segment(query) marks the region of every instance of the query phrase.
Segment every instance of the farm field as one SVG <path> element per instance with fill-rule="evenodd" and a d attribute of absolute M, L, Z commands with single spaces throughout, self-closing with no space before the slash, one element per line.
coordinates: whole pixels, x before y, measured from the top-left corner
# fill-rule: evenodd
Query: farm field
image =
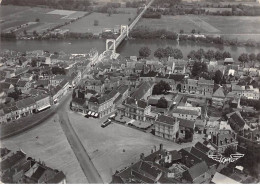
<path fill-rule="evenodd" d="M 55 115 L 39 126 L 21 134 L 1 141 L 0 147 L 6 147 L 11 150 L 18 151 L 16 150 L 22 149 L 28 156 L 45 162 L 46 166 L 50 167 L 54 169 L 62 170 L 66 176 L 68 183 L 88 183 L 88 182 L 78 162 L 76 157 L 73 152 L 59 123 L 58 122 L 58 117 L 59 116 Z"/>
<path fill-rule="evenodd" d="M 38 32 L 39 33 L 41 33 L 48 29 L 52 28 L 58 25 L 63 24 L 68 21 L 75 18 L 80 17 L 87 13 L 88 12 L 76 11 L 71 11 L 57 10 L 46 8 L 32 7 L 34 8 L 28 7 L 24 7 L 12 6 L 9 5 L 5 6 L 0 6 L 0 15 L 2 22 L 0 25 L 1 29 L 1 31 L 8 31 L 28 22 L 34 22 L 38 17 L 39 21 L 40 22 L 34 25 L 29 28 L 23 28 L 18 31 L 28 30 L 29 32 L 34 30 Z"/>
<path fill-rule="evenodd" d="M 179 33 L 181 29 L 184 30 L 184 33 L 191 33 L 191 30 L 194 29 L 201 32 L 203 34 L 212 34 L 223 35 L 223 37 L 235 39 L 236 37 L 240 40 L 246 40 L 251 39 L 260 41 L 260 17 L 230 16 L 231 17 L 219 16 L 194 16 L 186 15 L 182 16 L 178 15 L 179 16 L 164 16 L 160 19 L 142 19 L 138 24 L 138 26 L 142 25 L 158 29 L 162 28 L 171 31 L 178 32 Z"/>
<path fill-rule="evenodd" d="M 61 27 L 61 29 L 68 29 L 71 31 L 69 32 L 84 33 L 88 32 L 95 33 L 100 33 L 105 29 L 112 29 L 118 27 L 118 28 L 123 24 L 129 24 L 129 18 L 134 18 L 135 16 L 135 14 L 113 14 L 110 16 L 107 15 L 109 14 L 101 13 L 96 13 L 94 12 L 87 16 L 81 19 L 80 19 L 73 23 L 65 26 Z M 98 25 L 96 26 L 94 26 L 94 20 L 96 20 L 98 21 Z"/>
<path fill-rule="evenodd" d="M 188 147 L 194 145 L 198 141 L 202 140 L 203 135 L 195 135 L 193 143 L 184 143 L 180 145 L 171 141 L 167 141 L 161 138 L 155 136 L 149 133 L 145 133 L 135 129 L 118 124 L 112 123 L 105 128 L 101 128 L 101 123 L 105 121 L 107 117 L 100 119 L 86 118 L 79 114 L 69 111 L 69 117 L 70 121 L 74 129 L 82 143 L 89 155 L 95 167 L 96 167 L 104 182 L 104 183 L 108 183 L 112 180 L 111 176 L 118 170 L 122 169 L 132 163 L 137 162 L 140 158 L 140 154 L 143 153 L 147 156 L 155 146 L 159 149 L 159 144 L 162 143 L 166 149 L 172 150 L 174 149 L 178 150 L 184 147 Z"/>

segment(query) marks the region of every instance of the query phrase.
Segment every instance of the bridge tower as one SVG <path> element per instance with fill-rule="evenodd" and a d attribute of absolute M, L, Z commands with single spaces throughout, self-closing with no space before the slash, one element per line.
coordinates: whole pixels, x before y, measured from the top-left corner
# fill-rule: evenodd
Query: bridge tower
<path fill-rule="evenodd" d="M 116 40 L 114 39 L 107 39 L 106 42 L 106 51 L 110 50 L 111 46 L 109 46 L 109 43 L 113 42 L 112 43 L 112 50 L 114 54 L 116 50 Z"/>
<path fill-rule="evenodd" d="M 126 30 L 126 34 L 127 38 L 129 34 L 129 29 L 128 25 L 121 25 L 120 35 L 121 34 L 122 36 L 122 32 L 123 34 Z"/>

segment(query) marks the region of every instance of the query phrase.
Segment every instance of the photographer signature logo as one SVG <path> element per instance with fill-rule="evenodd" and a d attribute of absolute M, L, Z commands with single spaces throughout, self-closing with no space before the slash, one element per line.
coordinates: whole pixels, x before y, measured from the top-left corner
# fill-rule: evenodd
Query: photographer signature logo
<path fill-rule="evenodd" d="M 244 156 L 244 154 L 231 154 L 230 157 L 224 157 L 223 155 L 219 154 L 217 155 L 208 155 L 208 157 L 218 162 L 223 164 L 228 163 L 234 162 L 240 158 Z"/>

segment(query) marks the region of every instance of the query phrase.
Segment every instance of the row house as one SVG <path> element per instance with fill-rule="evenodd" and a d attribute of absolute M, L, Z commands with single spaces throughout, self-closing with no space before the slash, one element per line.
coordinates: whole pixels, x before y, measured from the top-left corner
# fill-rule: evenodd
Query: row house
<path fill-rule="evenodd" d="M 51 89 L 52 100 L 54 103 L 58 103 L 67 92 L 69 88 L 69 83 L 65 78 L 59 85 L 54 88 Z"/>
<path fill-rule="evenodd" d="M 31 82 L 23 80 L 20 80 L 19 82 L 18 80 L 17 87 L 20 91 L 21 90 L 22 93 L 28 93 L 30 88 L 31 88 Z"/>
<path fill-rule="evenodd" d="M 151 105 L 147 105 L 149 104 L 144 100 L 143 99 L 137 100 L 131 97 L 128 97 L 124 103 L 123 105 L 119 105 L 117 108 L 120 115 L 123 116 L 129 117 L 129 118 L 141 121 L 152 121 L 155 119 L 150 115 L 151 113 Z"/>
<path fill-rule="evenodd" d="M 245 98 L 250 99 L 259 100 L 260 93 L 259 92 L 259 88 L 253 88 L 253 86 L 251 85 L 247 86 L 233 85 L 232 86 L 232 92 L 236 95 L 243 97 L 247 97 Z"/>
<path fill-rule="evenodd" d="M 193 94 L 198 94 L 206 96 L 212 96 L 214 87 L 214 81 L 212 80 L 207 80 L 200 78 L 199 80 L 191 79 L 187 79 L 185 86 L 183 87 L 186 92 Z"/>
<path fill-rule="evenodd" d="M 89 80 L 85 81 L 84 87 L 85 85 L 85 90 L 93 90 L 98 93 L 103 93 L 105 89 L 105 87 L 104 83 L 100 80 L 92 79 L 93 80 Z"/>
<path fill-rule="evenodd" d="M 179 125 L 179 121 L 177 121 L 177 118 L 174 118 L 169 116 L 163 115 L 159 115 L 157 119 L 155 121 L 155 135 L 163 138 L 174 142 L 178 139 Z"/>
<path fill-rule="evenodd" d="M 134 92 L 130 95 L 133 99 L 138 100 L 143 99 L 147 101 L 149 96 L 153 95 L 152 94 L 152 92 L 154 84 L 151 82 L 144 82 L 140 84 Z"/>
<path fill-rule="evenodd" d="M 77 72 L 73 72 L 71 75 L 72 80 L 71 85 L 73 87 L 77 86 L 79 84 L 82 77 L 82 73 L 79 71 Z"/>
<path fill-rule="evenodd" d="M 34 99 L 30 97 L 29 98 L 23 99 L 16 102 L 16 105 L 19 110 L 19 116 L 24 117 L 36 112 L 36 103 Z"/>
<path fill-rule="evenodd" d="M 36 111 L 39 112 L 45 109 L 50 107 L 51 106 L 50 99 L 49 95 L 45 94 L 40 94 L 42 95 L 39 95 L 35 97 L 34 98 L 34 99 L 36 103 Z"/>
<path fill-rule="evenodd" d="M 194 122 L 200 115 L 201 117 L 201 112 L 200 107 L 178 107 L 180 108 L 176 108 L 172 110 L 172 116 L 178 118 L 189 120 L 193 120 Z"/>
<path fill-rule="evenodd" d="M 98 115 L 100 118 L 106 115 L 110 114 L 110 113 L 115 111 L 115 106 L 116 106 L 115 102 L 118 97 L 120 97 L 120 93 L 116 90 L 112 90 L 111 92 L 102 96 L 93 96 L 89 99 L 88 104 L 88 109 L 93 112 L 98 113 Z"/>
<path fill-rule="evenodd" d="M 5 106 L 3 109 L 3 114 L 2 118 L 3 122 L 8 122 L 13 121 L 20 118 L 20 113 L 18 107 L 14 104 L 10 105 L 12 106 Z"/>

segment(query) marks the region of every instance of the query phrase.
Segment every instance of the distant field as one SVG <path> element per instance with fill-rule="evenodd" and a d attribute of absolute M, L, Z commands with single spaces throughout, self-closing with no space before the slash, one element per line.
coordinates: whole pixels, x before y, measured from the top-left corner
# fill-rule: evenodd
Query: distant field
<path fill-rule="evenodd" d="M 3 21 L 0 25 L 1 29 L 1 31 L 13 29 L 21 25 L 29 22 L 33 22 L 38 18 L 40 19 L 39 23 L 32 26 L 32 25 L 28 28 L 24 28 L 19 30 L 19 31 L 26 30 L 31 31 L 35 30 L 40 33 L 46 30 L 54 27 L 60 24 L 63 24 L 71 19 L 75 19 L 75 18 L 83 16 L 87 12 L 77 11 L 73 11 L 57 10 L 46 8 L 32 7 L 34 8 L 28 7 L 11 6 L 7 5 L 9 6 L 0 6 L 0 16 Z"/>
<path fill-rule="evenodd" d="M 164 16 L 160 19 L 142 19 L 138 24 L 138 26 L 142 25 L 150 27 L 156 29 L 166 29 L 170 31 L 178 32 L 179 33 L 181 29 L 184 30 L 184 33 L 191 33 L 191 30 L 194 29 L 202 33 L 207 34 L 215 34 L 222 35 L 227 38 L 237 38 L 241 40 L 246 40 L 251 39 L 260 41 L 260 17 L 233 16 L 228 17 L 222 16 L 193 16 L 187 15 L 183 16 L 177 15 L 179 16 Z"/>
<path fill-rule="evenodd" d="M 105 28 L 110 29 L 114 28 L 123 24 L 129 24 L 129 18 L 133 18 L 136 16 L 133 14 L 113 14 L 110 16 L 107 15 L 109 14 L 99 13 L 91 13 L 91 14 L 69 25 L 67 25 L 63 27 L 60 28 L 63 29 L 68 29 L 72 32 L 81 33 L 89 32 L 96 33 L 101 33 Z M 94 20 L 97 20 L 98 22 L 98 26 L 94 26 Z"/>

